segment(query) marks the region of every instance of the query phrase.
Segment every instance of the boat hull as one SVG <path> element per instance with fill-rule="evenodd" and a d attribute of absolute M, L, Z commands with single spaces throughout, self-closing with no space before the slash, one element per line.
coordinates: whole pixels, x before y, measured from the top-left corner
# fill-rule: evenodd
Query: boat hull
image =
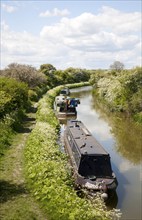
<path fill-rule="evenodd" d="M 91 177 L 87 176 L 85 173 L 84 177 L 81 172 L 81 167 L 83 163 L 82 161 L 86 159 L 83 158 L 90 157 L 90 164 L 91 164 L 93 160 L 91 158 L 93 157 L 95 161 L 99 156 L 96 156 L 94 151 L 92 156 L 92 154 L 85 155 L 80 151 L 80 147 L 78 146 L 76 141 L 77 139 L 81 139 L 83 136 L 83 128 L 85 131 L 86 127 L 78 128 L 77 129 L 81 129 L 81 137 L 75 137 L 72 135 L 74 132 L 75 136 L 77 133 L 76 127 L 74 127 L 75 130 L 74 130 L 71 134 L 70 129 L 67 125 L 67 128 L 64 133 L 64 137 L 65 149 L 66 152 L 69 156 L 70 163 L 72 168 L 75 185 L 79 188 L 82 188 L 87 190 L 94 194 L 97 192 L 105 193 L 109 194 L 109 192 L 114 191 L 116 190 L 118 183 L 114 173 L 112 172 L 110 176 L 99 176 L 95 175 Z M 100 156 L 105 157 L 107 160 L 109 157 L 109 156 L 106 152 L 106 154 L 105 154 Z M 87 130 L 86 133 L 86 134 L 90 136 L 90 132 L 89 134 Z M 87 167 L 88 173 L 89 175 L 90 173 L 88 167 Z M 72 149 L 76 147 L 76 148 L 75 151 Z M 87 165 L 88 162 L 86 160 L 86 167 Z M 71 129 L 73 130 L 73 127 L 71 125 Z M 110 166 L 110 163 L 108 163 L 109 165 L 107 166 Z M 83 165 L 84 166 L 83 169 L 85 169 L 85 166 Z M 109 169 L 110 169 L 111 172 L 111 166 Z M 78 160 L 77 162 L 77 158 L 78 156 Z M 100 167 L 102 166 L 100 163 Z M 78 153 L 74 153 L 77 152 L 78 150 Z M 90 140 L 91 139 L 87 140 L 90 141 Z M 98 164 L 97 167 L 99 167 Z"/>
<path fill-rule="evenodd" d="M 77 116 L 77 114 L 76 105 L 73 106 L 68 104 L 69 97 L 65 98 L 64 96 L 57 96 L 55 99 L 54 104 L 54 108 L 56 116 L 60 119 L 69 117 L 73 116 Z"/>

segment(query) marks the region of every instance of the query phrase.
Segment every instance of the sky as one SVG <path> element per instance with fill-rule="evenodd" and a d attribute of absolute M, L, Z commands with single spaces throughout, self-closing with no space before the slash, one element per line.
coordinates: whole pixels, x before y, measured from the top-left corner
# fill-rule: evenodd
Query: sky
<path fill-rule="evenodd" d="M 142 4 L 140 0 L 122 0 L 100 1 L 94 0 L 90 1 L 82 0 L 79 1 L 75 0 L 62 1 L 58 0 L 46 0 L 42 1 L 38 0 L 33 1 L 29 0 L 26 1 L 22 0 L 14 1 L 16 0 L 0 0 L 1 8 L 1 34 L 0 38 L 1 46 L 1 51 L 0 68 L 2 69 L 6 68 L 9 64 L 14 63 L 30 65 L 38 69 L 43 64 L 51 64 L 57 69 L 61 69 L 63 70 L 69 67 L 91 69 L 107 69 L 116 61 L 122 62 L 126 68 L 131 68 L 141 65 L 141 46 Z"/>

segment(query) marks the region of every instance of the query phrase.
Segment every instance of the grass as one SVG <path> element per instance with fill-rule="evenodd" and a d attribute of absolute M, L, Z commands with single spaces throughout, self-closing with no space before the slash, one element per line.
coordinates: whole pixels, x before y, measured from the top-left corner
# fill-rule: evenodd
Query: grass
<path fill-rule="evenodd" d="M 0 219 L 3 220 L 47 220 L 47 218 L 39 205 L 34 199 L 26 187 L 26 184 L 24 176 L 23 161 L 24 161 L 23 154 L 24 147 L 29 135 L 35 124 L 35 113 L 29 113 L 23 125 L 23 128 L 15 137 L 12 144 L 9 149 L 5 152 L 5 155 L 1 158 L 0 165 L 0 173 L 1 171 L 0 178 L 1 176 L 0 185 Z"/>

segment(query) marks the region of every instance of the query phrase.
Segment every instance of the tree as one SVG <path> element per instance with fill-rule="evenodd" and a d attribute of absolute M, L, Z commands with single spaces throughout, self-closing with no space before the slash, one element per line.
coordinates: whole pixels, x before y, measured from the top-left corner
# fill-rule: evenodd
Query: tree
<path fill-rule="evenodd" d="M 110 64 L 110 69 L 115 70 L 119 72 L 123 70 L 124 68 L 124 64 L 123 63 L 119 61 L 115 61 L 111 66 Z"/>
<path fill-rule="evenodd" d="M 5 77 L 0 77 L 0 98 L 1 96 L 0 103 L 0 118 L 3 118 L 6 114 L 10 114 L 14 111 L 15 113 L 15 111 L 27 109 L 28 105 L 29 107 L 28 96 L 28 87 L 26 83 L 22 82 L 18 82 L 17 80 Z"/>
<path fill-rule="evenodd" d="M 40 70 L 38 70 L 46 76 L 47 83 L 50 88 L 54 87 L 54 86 L 58 85 L 57 78 L 55 72 L 56 72 L 56 68 L 51 64 L 43 64 L 40 66 Z"/>
<path fill-rule="evenodd" d="M 11 64 L 9 64 L 8 67 L 1 71 L 0 74 L 1 76 L 13 78 L 21 82 L 23 82 L 27 83 L 30 88 L 33 88 L 37 86 L 44 85 L 42 84 L 46 83 L 46 79 L 44 74 L 37 71 L 36 68 L 32 67 L 33 66 L 28 65 L 13 63 Z"/>
<path fill-rule="evenodd" d="M 56 68 L 51 64 L 42 64 L 40 67 L 40 71 L 46 75 L 47 75 L 54 72 L 55 70 L 56 72 Z"/>
<path fill-rule="evenodd" d="M 70 80 L 77 83 L 78 82 L 84 82 L 89 80 L 90 78 L 90 73 L 89 71 L 85 69 L 75 68 L 70 67 L 71 68 L 67 68 L 65 71 L 65 73 L 69 75 Z"/>

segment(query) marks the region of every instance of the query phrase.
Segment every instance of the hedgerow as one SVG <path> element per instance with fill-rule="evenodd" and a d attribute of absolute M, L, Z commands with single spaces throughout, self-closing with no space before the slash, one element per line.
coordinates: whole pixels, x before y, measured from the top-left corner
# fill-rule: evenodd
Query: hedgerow
<path fill-rule="evenodd" d="M 4 77 L 0 77 L 0 93 L 1 97 L 0 102 L 0 118 L 3 118 L 6 114 L 10 114 L 13 111 L 21 109 L 22 110 L 26 109 L 29 103 L 28 102 L 28 87 L 25 83 L 19 82 L 14 79 L 12 79 Z"/>
<path fill-rule="evenodd" d="M 119 213 L 117 215 L 115 211 L 107 211 L 102 200 L 98 196 L 93 201 L 86 198 L 82 198 L 78 197 L 76 192 L 73 186 L 73 180 L 71 176 L 70 167 L 68 163 L 68 157 L 61 151 L 57 141 L 58 139 L 58 133 L 59 123 L 53 112 L 52 107 L 54 98 L 58 93 L 61 87 L 56 88 L 51 90 L 40 100 L 38 108 L 37 117 L 37 123 L 30 136 L 27 142 L 25 150 L 25 172 L 27 177 L 27 181 L 30 189 L 33 193 L 36 199 L 40 201 L 47 213 L 48 219 L 53 220 L 95 220 L 100 219 L 104 220 L 113 219 L 113 216 L 118 217 Z"/>
<path fill-rule="evenodd" d="M 97 92 L 96 94 L 98 94 L 101 99 L 103 99 L 108 106 L 110 110 L 115 111 L 119 111 L 127 113 L 130 117 L 130 114 L 136 121 L 141 123 L 142 105 L 142 74 L 142 68 L 140 67 L 136 67 L 136 68 L 129 70 L 123 70 L 119 72 L 115 71 L 99 71 L 94 74 L 92 74 L 90 79 L 90 83 L 94 85 Z"/>
<path fill-rule="evenodd" d="M 4 154 L 5 149 L 11 144 L 12 138 L 19 127 L 21 127 L 21 121 L 24 115 L 25 111 L 29 106 L 28 95 L 28 87 L 25 83 L 19 82 L 14 79 L 12 79 L 4 77 L 0 77 L 0 156 Z"/>
<path fill-rule="evenodd" d="M 3 154 L 4 155 L 5 150 L 9 147 L 7 146 L 10 146 L 12 140 L 13 134 L 14 136 L 14 132 L 13 130 L 9 125 L 2 121 L 0 121 L 0 158 Z"/>

